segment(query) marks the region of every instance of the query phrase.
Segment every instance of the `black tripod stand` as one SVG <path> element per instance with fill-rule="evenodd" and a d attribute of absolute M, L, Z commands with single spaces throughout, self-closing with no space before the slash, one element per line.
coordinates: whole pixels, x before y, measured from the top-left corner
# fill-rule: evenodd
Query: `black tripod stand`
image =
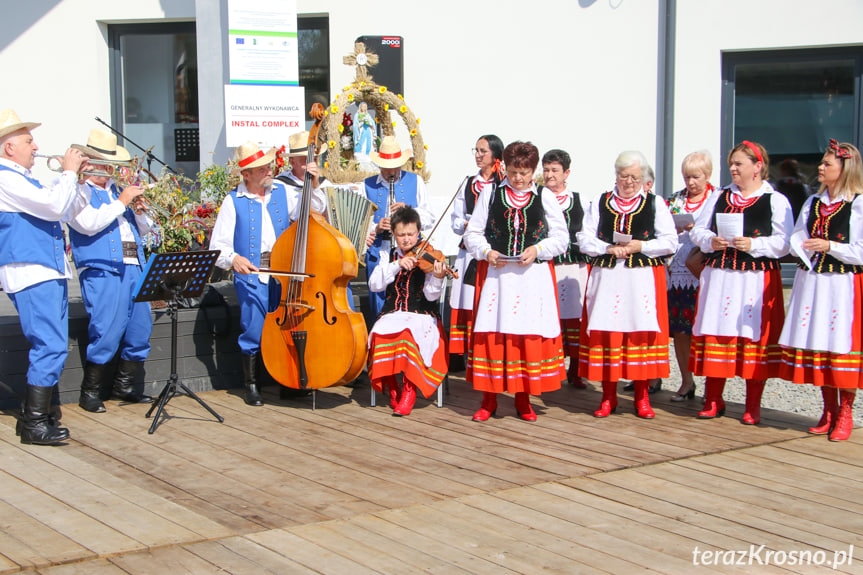
<path fill-rule="evenodd" d="M 177 371 L 177 360 L 178 310 L 180 297 L 196 297 L 201 294 L 214 266 L 219 250 L 213 251 L 165 253 L 153 255 L 148 262 L 138 286 L 136 301 L 151 301 L 164 299 L 168 301 L 168 313 L 172 319 L 171 348 L 171 372 L 168 381 L 146 415 L 148 419 L 155 409 L 157 411 L 149 430 L 149 434 L 154 433 L 164 409 L 170 399 L 178 394 L 178 386 L 187 395 L 195 400 L 221 423 L 225 420 L 180 381 Z"/>

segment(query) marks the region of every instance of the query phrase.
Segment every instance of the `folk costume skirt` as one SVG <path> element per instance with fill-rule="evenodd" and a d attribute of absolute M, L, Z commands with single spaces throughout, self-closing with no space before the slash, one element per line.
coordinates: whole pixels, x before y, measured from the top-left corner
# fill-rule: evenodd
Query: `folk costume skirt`
<path fill-rule="evenodd" d="M 851 318 L 850 333 L 846 334 L 842 352 L 808 349 L 801 347 L 782 346 L 779 377 L 795 383 L 850 389 L 863 388 L 863 325 L 863 274 L 853 274 L 852 297 L 837 298 L 835 293 L 817 293 L 818 302 L 798 301 L 797 297 L 803 282 L 824 278 L 815 278 L 816 273 L 798 269 L 790 303 L 788 324 L 784 328 L 781 342 L 786 342 L 785 330 L 792 329 L 829 329 L 835 322 L 833 315 L 843 315 Z M 814 311 L 804 324 L 802 320 L 799 307 Z M 828 345 L 819 345 L 818 347 L 833 347 Z M 847 341 L 850 335 L 850 350 Z M 814 292 L 810 297 L 816 297 Z"/>
<path fill-rule="evenodd" d="M 751 309 L 751 313 L 760 313 L 760 339 L 737 336 L 721 336 L 705 334 L 696 335 L 694 328 L 690 351 L 689 369 L 694 375 L 719 378 L 727 378 L 738 376 L 744 379 L 765 380 L 771 377 L 778 377 L 781 357 L 781 350 L 778 343 L 785 315 L 783 299 L 781 273 L 779 269 L 764 272 L 752 271 L 737 273 L 763 274 L 763 292 L 760 307 L 756 306 Z M 699 308 L 696 313 L 696 329 L 698 322 L 698 315 L 703 313 L 718 314 L 721 310 L 701 309 L 702 294 L 699 294 Z M 702 275 L 700 290 L 710 289 L 709 275 Z M 741 309 L 734 313 L 744 313 Z"/>
<path fill-rule="evenodd" d="M 514 333 L 511 325 L 501 325 L 497 331 L 472 331 L 466 377 L 476 390 L 497 393 L 512 393 L 525 392 L 534 395 L 559 389 L 562 381 L 566 379 L 562 342 L 559 327 L 555 336 L 526 333 Z M 495 269 L 496 285 L 502 290 L 519 290 L 524 298 L 545 298 L 547 306 L 542 316 L 533 318 L 539 331 L 546 331 L 549 323 L 559 324 L 556 289 L 553 267 L 549 264 L 533 264 L 530 270 L 519 270 L 522 274 L 501 274 Z M 493 315 L 501 311 L 493 308 L 502 300 L 508 299 L 511 294 L 487 294 L 483 299 L 483 289 L 487 287 L 489 272 L 488 261 L 478 261 L 474 309 L 486 311 Z M 537 303 L 534 299 L 532 303 L 536 308 Z M 524 327 L 525 322 L 518 322 Z"/>
<path fill-rule="evenodd" d="M 451 288 L 450 303 L 451 311 L 450 320 L 449 349 L 451 354 L 462 354 L 466 353 L 473 325 L 473 316 L 474 286 L 464 283 L 465 273 L 470 263 L 473 259 L 464 249 L 460 249 L 454 265 L 459 277 L 453 279 Z"/>
<path fill-rule="evenodd" d="M 581 324 L 586 285 L 590 267 L 585 263 L 577 264 L 555 264 L 555 272 L 557 284 L 558 302 L 564 354 L 572 360 L 578 362 Z"/>
<path fill-rule="evenodd" d="M 631 331 L 627 332 L 591 330 L 589 313 L 586 305 L 582 320 L 579 357 L 579 375 L 588 380 L 602 382 L 615 382 L 621 379 L 644 380 L 669 376 L 669 340 L 666 289 L 666 274 L 664 266 L 652 267 L 652 274 L 655 292 L 656 319 L 659 331 Z M 602 313 L 602 308 L 594 308 L 594 313 Z"/>
<path fill-rule="evenodd" d="M 403 373 L 405 378 L 417 387 L 425 398 L 434 394 L 446 375 L 448 368 L 448 352 L 446 340 L 443 336 L 442 326 L 438 323 L 439 343 L 435 351 L 430 365 L 426 365 L 410 330 L 405 329 L 397 333 L 387 334 L 376 333 L 372 334 L 368 364 L 369 377 L 372 385 L 377 392 L 382 392 L 382 380 L 388 377 Z"/>

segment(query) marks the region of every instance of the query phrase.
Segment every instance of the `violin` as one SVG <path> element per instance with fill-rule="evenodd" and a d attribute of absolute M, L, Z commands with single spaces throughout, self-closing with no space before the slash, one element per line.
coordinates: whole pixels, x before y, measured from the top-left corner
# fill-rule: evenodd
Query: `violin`
<path fill-rule="evenodd" d="M 428 241 L 421 240 L 404 255 L 414 257 L 417 261 L 417 265 L 422 272 L 427 273 L 433 272 L 434 262 L 442 262 L 447 276 L 451 278 L 458 278 L 458 272 L 446 265 L 446 256 L 440 250 L 435 250 Z"/>

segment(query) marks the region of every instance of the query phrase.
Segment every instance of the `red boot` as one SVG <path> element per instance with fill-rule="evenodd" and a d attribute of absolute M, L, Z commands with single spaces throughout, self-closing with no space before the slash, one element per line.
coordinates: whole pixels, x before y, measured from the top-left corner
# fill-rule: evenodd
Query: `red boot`
<path fill-rule="evenodd" d="M 842 389 L 839 393 L 839 409 L 834 428 L 829 437 L 829 441 L 840 441 L 847 440 L 850 436 L 854 425 L 853 416 L 853 405 L 856 395 L 856 391 L 850 391 Z"/>
<path fill-rule="evenodd" d="M 760 419 L 761 401 L 765 383 L 764 381 L 752 380 L 747 380 L 746 404 L 745 412 L 741 420 L 744 425 L 756 425 L 760 423 Z"/>
<path fill-rule="evenodd" d="M 707 377 L 705 384 L 705 396 L 703 410 L 696 416 L 701 419 L 709 419 L 719 417 L 725 414 L 725 403 L 722 397 L 726 380 L 722 378 Z"/>
<path fill-rule="evenodd" d="M 390 407 L 394 409 L 398 406 L 400 395 L 397 380 L 395 376 L 387 376 L 382 381 L 382 390 L 384 394 L 389 396 Z"/>
<path fill-rule="evenodd" d="M 393 416 L 406 416 L 410 414 L 416 399 L 416 387 L 411 382 L 404 378 L 402 393 L 398 403 L 393 412 Z"/>
<path fill-rule="evenodd" d="M 615 412 L 617 407 L 617 396 L 616 392 L 617 386 L 617 382 L 608 382 L 604 381 L 602 384 L 603 394 L 600 409 L 594 412 L 594 416 L 598 418 L 604 418 Z"/>
<path fill-rule="evenodd" d="M 650 405 L 648 391 L 649 382 L 646 380 L 638 380 L 634 382 L 634 401 L 637 417 L 650 419 L 655 417 L 655 414 Z"/>
<path fill-rule="evenodd" d="M 515 395 L 515 407 L 518 414 L 521 419 L 532 422 L 536 421 L 537 417 L 530 404 L 529 399 L 529 394 L 526 392 L 517 392 Z"/>
<path fill-rule="evenodd" d="M 497 407 L 497 394 L 492 392 L 484 392 L 481 408 L 473 415 L 473 421 L 483 422 L 486 421 L 495 414 Z"/>
<path fill-rule="evenodd" d="M 808 429 L 808 433 L 817 435 L 828 434 L 831 430 L 836 421 L 839 409 L 837 389 L 833 387 L 822 386 L 821 390 L 824 407 L 821 418 L 816 426 Z"/>

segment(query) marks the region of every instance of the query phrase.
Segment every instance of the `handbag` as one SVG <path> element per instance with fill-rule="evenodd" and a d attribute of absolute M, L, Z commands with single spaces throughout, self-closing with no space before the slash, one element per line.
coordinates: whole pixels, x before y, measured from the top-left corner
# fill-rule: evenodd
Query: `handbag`
<path fill-rule="evenodd" d="M 692 275 L 699 279 L 702 272 L 705 266 L 707 256 L 701 251 L 699 247 L 694 246 L 687 255 L 685 261 L 685 265 Z"/>

